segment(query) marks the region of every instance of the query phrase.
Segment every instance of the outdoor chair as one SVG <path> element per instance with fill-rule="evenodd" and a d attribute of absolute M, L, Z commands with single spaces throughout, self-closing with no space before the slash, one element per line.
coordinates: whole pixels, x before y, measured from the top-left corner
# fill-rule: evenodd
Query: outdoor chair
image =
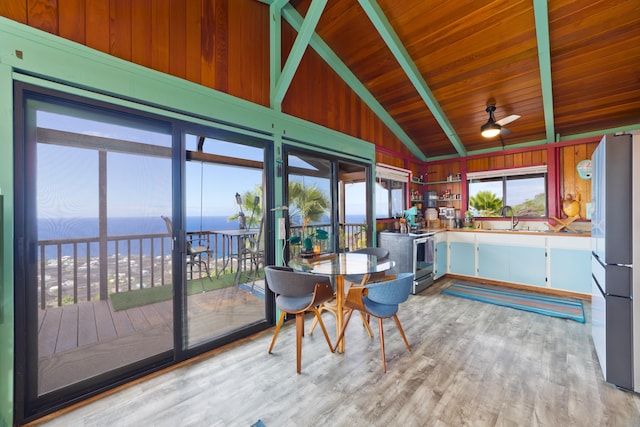
<path fill-rule="evenodd" d="M 202 269 L 203 265 L 210 282 L 212 278 L 210 274 L 208 263 L 201 257 L 204 255 L 211 256 L 212 252 L 208 246 L 206 239 L 202 239 L 200 235 L 198 238 L 193 240 L 187 239 L 186 242 L 186 264 L 190 272 L 190 279 L 193 280 L 193 266 L 197 264 L 198 268 L 199 277 L 202 278 Z M 173 237 L 173 231 L 172 222 L 170 218 L 164 216 L 160 216 L 164 221 L 169 234 Z M 193 245 L 193 241 L 197 241 L 199 245 Z"/>
<path fill-rule="evenodd" d="M 296 370 L 299 375 L 301 371 L 301 361 L 302 339 L 304 332 L 304 314 L 310 310 L 318 320 L 330 350 L 333 351 L 331 343 L 317 306 L 333 297 L 334 292 L 330 282 L 329 277 L 320 275 L 295 271 L 289 267 L 265 266 L 265 275 L 268 287 L 276 294 L 276 306 L 282 311 L 268 351 L 270 355 L 286 314 L 295 314 L 296 318 Z"/>
<path fill-rule="evenodd" d="M 386 362 L 384 342 L 383 320 L 392 316 L 410 353 L 411 349 L 403 330 L 397 315 L 399 304 L 407 300 L 412 287 L 413 279 L 413 273 L 401 273 L 394 279 L 381 282 L 368 284 L 364 286 L 355 286 L 350 288 L 345 301 L 345 306 L 348 310 L 344 324 L 333 349 L 334 353 L 342 339 L 344 339 L 344 334 L 354 309 L 368 316 L 372 316 L 378 318 L 381 354 L 382 360 L 383 370 L 386 374 Z"/>
<path fill-rule="evenodd" d="M 385 276 L 385 272 L 380 272 L 367 275 L 345 275 L 345 293 L 353 283 L 363 286 L 368 283 L 384 280 Z M 374 247 L 366 247 L 351 252 L 353 253 L 357 253 L 373 255 L 377 256 L 379 262 L 380 261 L 387 260 L 389 256 L 389 250 L 384 248 Z M 336 308 L 332 300 L 327 303 L 323 304 L 319 307 L 320 313 L 327 311 L 335 312 Z M 370 328 L 368 321 L 362 313 L 361 314 L 364 326 L 370 337 L 373 337 L 373 333 Z M 314 318 L 308 334 L 312 334 L 317 324 L 317 322 Z"/>
<path fill-rule="evenodd" d="M 247 262 L 249 262 L 249 274 L 247 278 L 251 277 L 251 291 L 253 291 L 258 274 L 260 265 L 264 265 L 264 245 L 263 230 L 264 218 L 260 221 L 260 225 L 257 234 L 250 234 L 245 238 L 242 246 L 238 252 L 238 267 L 235 280 L 236 284 L 240 284 L 241 275 L 243 270 L 242 266 Z"/>

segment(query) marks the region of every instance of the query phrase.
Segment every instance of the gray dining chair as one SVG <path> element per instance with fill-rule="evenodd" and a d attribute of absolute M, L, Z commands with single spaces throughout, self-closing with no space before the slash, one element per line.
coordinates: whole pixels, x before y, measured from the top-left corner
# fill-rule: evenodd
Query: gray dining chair
<path fill-rule="evenodd" d="M 313 312 L 321 327 L 330 350 L 334 351 L 320 314 L 317 308 L 318 305 L 332 298 L 334 292 L 328 276 L 320 275 L 295 271 L 289 267 L 271 266 L 265 266 L 265 274 L 267 285 L 276 295 L 276 306 L 282 311 L 276 327 L 268 352 L 271 355 L 278 334 L 285 318 L 286 314 L 295 314 L 296 318 L 296 368 L 298 375 L 301 371 L 301 359 L 302 339 L 304 332 L 304 316 L 306 312 Z"/>

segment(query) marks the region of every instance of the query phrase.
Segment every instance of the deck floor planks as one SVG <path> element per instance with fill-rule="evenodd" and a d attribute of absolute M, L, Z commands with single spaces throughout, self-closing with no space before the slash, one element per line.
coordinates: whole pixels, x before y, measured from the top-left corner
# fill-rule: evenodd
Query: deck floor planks
<path fill-rule="evenodd" d="M 79 312 L 78 315 L 78 346 L 85 346 L 94 343 L 98 341 L 95 314 L 95 305 L 99 303 L 99 302 L 82 303 L 78 305 Z"/>
<path fill-rule="evenodd" d="M 60 326 L 58 338 L 56 344 L 56 352 L 59 352 L 78 347 L 78 323 L 79 319 L 78 314 L 79 311 L 77 303 L 76 304 L 63 306 L 60 322 Z"/>

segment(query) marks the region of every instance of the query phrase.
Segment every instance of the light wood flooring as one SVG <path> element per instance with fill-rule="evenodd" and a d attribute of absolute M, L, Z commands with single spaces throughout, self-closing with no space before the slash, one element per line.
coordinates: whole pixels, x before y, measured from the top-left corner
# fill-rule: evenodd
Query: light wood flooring
<path fill-rule="evenodd" d="M 442 280 L 400 306 L 399 316 L 413 350 L 409 354 L 392 321 L 384 322 L 388 372 L 382 372 L 376 326 L 374 339 L 370 339 L 359 322 L 352 321 L 347 331 L 345 354 L 331 354 L 319 330 L 303 339 L 302 374 L 295 374 L 295 323 L 289 321 L 281 331 L 272 354 L 267 353 L 273 329 L 233 344 L 84 404 L 41 420 L 42 426 L 249 426 L 260 419 L 268 427 L 289 426 L 640 426 L 640 396 L 620 390 L 604 382 L 590 336 L 589 303 L 584 303 L 588 321 L 584 324 L 443 295 L 439 291 L 450 282 Z M 329 313 L 324 318 L 330 331 L 334 323 Z"/>

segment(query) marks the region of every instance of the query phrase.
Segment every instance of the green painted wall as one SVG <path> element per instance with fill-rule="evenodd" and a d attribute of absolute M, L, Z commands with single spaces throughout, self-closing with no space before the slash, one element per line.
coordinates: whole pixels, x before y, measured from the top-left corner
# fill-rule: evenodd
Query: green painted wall
<path fill-rule="evenodd" d="M 0 274 L 2 281 L 2 298 L 3 318 L 0 322 L 0 427 L 13 425 L 13 350 L 14 346 L 13 275 L 13 120 L 12 87 L 14 81 L 22 81 L 54 89 L 198 123 L 237 130 L 235 124 L 252 130 L 240 131 L 250 134 L 269 135 L 275 142 L 276 149 L 286 142 L 314 147 L 319 151 L 334 153 L 371 164 L 375 164 L 375 146 L 370 143 L 195 84 L 133 64 L 4 18 L 0 18 L 0 190 L 4 197 L 4 219 L 1 226 L 3 254 L 0 258 Z M 276 206 L 282 203 L 281 178 L 275 179 Z"/>
<path fill-rule="evenodd" d="M 13 295 L 13 270 L 9 267 L 13 265 L 12 241 L 13 237 L 13 209 L 12 205 L 13 195 L 13 168 L 12 161 L 13 157 L 12 142 L 13 137 L 12 126 L 13 109 L 12 104 L 12 95 L 11 68 L 0 62 L 0 193 L 3 197 L 3 204 L 2 221 L 0 225 L 0 286 L 0 346 L 0 427 L 13 425 L 13 413 L 12 409 L 13 395 Z"/>

